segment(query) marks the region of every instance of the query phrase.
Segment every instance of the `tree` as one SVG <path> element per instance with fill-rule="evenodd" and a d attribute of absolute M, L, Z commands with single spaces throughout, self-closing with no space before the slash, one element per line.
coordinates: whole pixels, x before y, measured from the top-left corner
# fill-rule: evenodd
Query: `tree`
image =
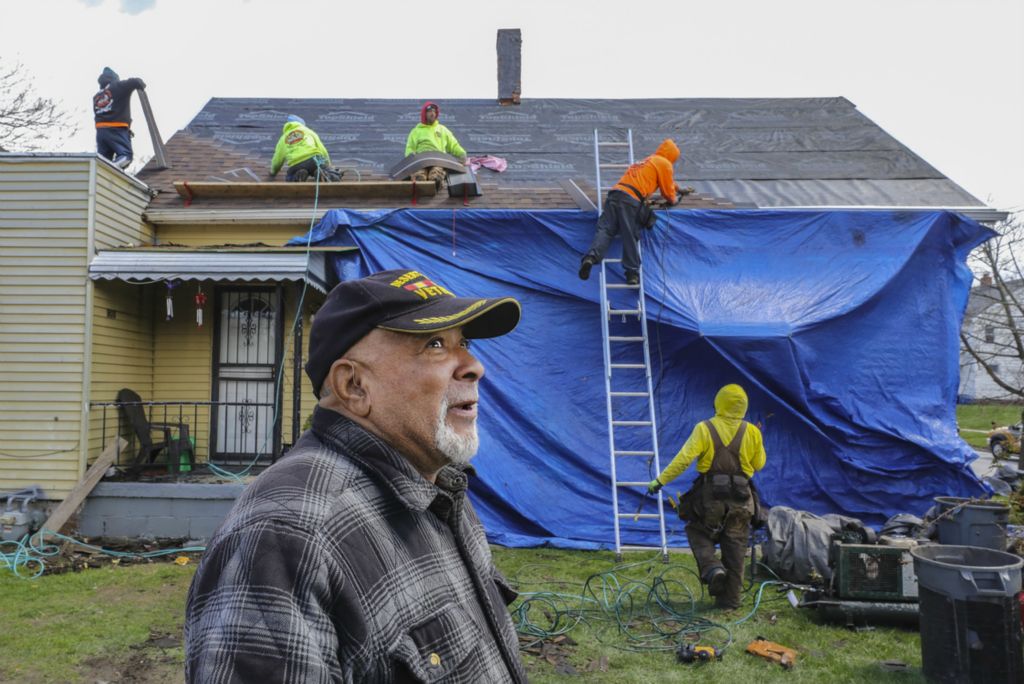
<path fill-rule="evenodd" d="M 34 92 L 31 76 L 20 62 L 6 63 L 0 60 L 0 151 L 32 151 L 40 149 L 48 139 L 56 137 L 69 137 L 77 132 L 78 128 L 73 115 L 52 99 L 41 97 Z"/>
<path fill-rule="evenodd" d="M 980 285 L 972 289 L 968 314 L 960 333 L 963 351 L 1009 398 L 1024 399 L 1024 253 L 1020 252 L 1024 244 L 1024 212 L 1009 216 L 995 228 L 999 234 L 978 247 L 973 255 L 975 269 L 983 272 Z"/>

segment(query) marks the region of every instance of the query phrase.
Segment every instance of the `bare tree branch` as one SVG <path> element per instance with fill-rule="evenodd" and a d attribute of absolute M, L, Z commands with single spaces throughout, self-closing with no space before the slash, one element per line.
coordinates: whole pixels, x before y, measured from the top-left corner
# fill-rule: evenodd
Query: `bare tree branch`
<path fill-rule="evenodd" d="M 1024 270 L 1018 254 L 1024 240 L 1024 214 L 1016 214 L 997 226 L 998 235 L 980 246 L 973 255 L 976 264 L 987 271 L 982 287 L 976 288 L 972 295 L 974 302 L 972 317 L 965 320 L 960 335 L 963 350 L 989 377 L 1000 388 L 1015 397 L 1024 398 L 1024 389 L 1021 385 L 1022 370 L 1024 366 L 1024 306 L 1021 299 L 1024 294 Z"/>
<path fill-rule="evenodd" d="M 48 140 L 70 137 L 76 133 L 78 128 L 73 115 L 52 99 L 41 97 L 34 93 L 32 78 L 20 62 L 6 63 L 0 60 L 0 151 L 31 151 L 40 149 Z"/>

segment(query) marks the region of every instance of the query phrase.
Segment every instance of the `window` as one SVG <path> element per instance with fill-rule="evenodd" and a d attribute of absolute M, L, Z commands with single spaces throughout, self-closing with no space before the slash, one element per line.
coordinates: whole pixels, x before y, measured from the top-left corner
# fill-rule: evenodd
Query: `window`
<path fill-rule="evenodd" d="M 995 340 L 995 330 L 994 326 L 989 325 L 985 327 L 984 332 L 984 336 L 985 342 L 989 343 L 993 343 Z"/>

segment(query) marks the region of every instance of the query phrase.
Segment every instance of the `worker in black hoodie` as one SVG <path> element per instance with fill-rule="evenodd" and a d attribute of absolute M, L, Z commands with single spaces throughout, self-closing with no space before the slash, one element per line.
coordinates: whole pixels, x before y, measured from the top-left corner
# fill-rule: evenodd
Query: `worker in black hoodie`
<path fill-rule="evenodd" d="M 146 85 L 141 78 L 132 78 L 120 80 L 118 74 L 109 67 L 105 67 L 98 80 L 101 90 L 94 95 L 93 103 L 96 131 L 97 150 L 100 156 L 109 159 L 120 168 L 125 169 L 133 159 L 130 127 L 131 123 L 130 98 L 133 91 L 139 89 L 145 89 Z"/>

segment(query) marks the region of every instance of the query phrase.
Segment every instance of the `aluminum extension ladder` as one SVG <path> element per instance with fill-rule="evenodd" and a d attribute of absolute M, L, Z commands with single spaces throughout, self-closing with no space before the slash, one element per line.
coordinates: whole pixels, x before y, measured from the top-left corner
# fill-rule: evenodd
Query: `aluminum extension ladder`
<path fill-rule="evenodd" d="M 617 282 L 609 282 L 610 271 L 605 264 L 621 263 L 621 259 L 605 259 L 601 261 L 599 277 L 607 419 L 616 560 L 621 561 L 623 548 L 621 541 L 620 521 L 658 520 L 663 560 L 668 558 L 664 502 L 660 490 L 653 499 L 645 493 L 649 481 L 661 471 L 659 457 L 642 268 L 638 285 L 628 285 L 621 270 L 614 275 Z M 625 169 L 634 162 L 632 130 L 626 130 L 626 141 L 607 142 L 600 139 L 599 132 L 594 129 L 594 152 L 598 213 L 602 210 L 603 191 L 601 171 Z M 639 508 L 631 511 L 621 509 L 620 490 L 640 491 L 643 496 Z M 601 163 L 601 148 L 624 148 L 628 162 Z M 644 546 L 628 546 L 629 550 L 655 548 Z M 612 334 L 613 320 L 619 319 Z M 656 506 L 656 512 L 645 511 Z"/>

